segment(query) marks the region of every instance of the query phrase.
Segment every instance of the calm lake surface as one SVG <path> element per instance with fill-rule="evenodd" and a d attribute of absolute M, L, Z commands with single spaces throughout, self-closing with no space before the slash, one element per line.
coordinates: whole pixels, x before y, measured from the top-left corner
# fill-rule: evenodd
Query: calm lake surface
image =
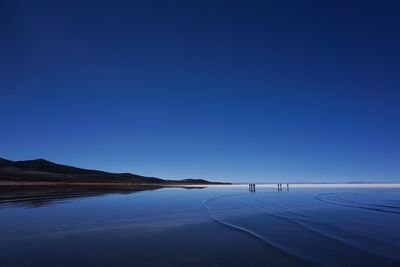
<path fill-rule="evenodd" d="M 290 186 L 289 191 L 285 184 L 279 192 L 276 186 L 257 186 L 256 192 L 250 192 L 246 186 L 215 186 L 204 188 L 138 188 L 121 190 L 21 189 L 2 189 L 0 200 L 0 266 L 161 266 L 400 266 L 400 186 L 362 186 Z"/>

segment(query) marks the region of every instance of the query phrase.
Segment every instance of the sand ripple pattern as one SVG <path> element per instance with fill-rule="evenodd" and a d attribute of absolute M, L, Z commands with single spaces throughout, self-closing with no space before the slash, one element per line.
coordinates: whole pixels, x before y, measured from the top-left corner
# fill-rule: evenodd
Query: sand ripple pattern
<path fill-rule="evenodd" d="M 393 232 L 395 225 L 400 225 L 399 207 L 395 204 L 397 200 L 385 201 L 364 200 L 356 193 L 326 193 L 320 194 L 309 200 L 309 211 L 296 208 L 296 198 L 282 201 L 271 193 L 257 192 L 257 194 L 240 194 L 219 196 L 204 201 L 204 205 L 212 219 L 227 227 L 244 232 L 261 241 L 267 246 L 279 250 L 285 255 L 297 258 L 301 264 L 319 266 L 355 266 L 370 265 L 383 266 L 400 266 L 400 257 L 399 234 Z M 377 211 L 386 212 L 380 220 L 373 220 L 366 223 L 359 221 L 360 229 L 356 230 L 357 224 L 351 224 L 356 220 Z M 331 221 L 323 211 L 331 209 L 335 213 L 332 204 L 339 205 L 337 212 L 338 222 Z M 389 232 L 387 234 L 398 235 L 389 241 L 376 234 L 376 229 Z M 354 209 L 360 209 L 358 214 L 354 214 Z M 335 261 L 328 261 L 334 256 Z M 356 196 L 353 200 L 352 195 Z"/>
<path fill-rule="evenodd" d="M 357 208 L 370 210 L 374 211 L 391 213 L 400 214 L 400 202 L 395 201 L 387 201 L 387 203 L 382 203 L 378 201 L 372 202 L 363 201 L 352 199 L 354 197 L 354 193 L 342 192 L 344 193 L 325 193 L 317 195 L 316 199 L 324 202 L 342 206 L 347 207 Z"/>

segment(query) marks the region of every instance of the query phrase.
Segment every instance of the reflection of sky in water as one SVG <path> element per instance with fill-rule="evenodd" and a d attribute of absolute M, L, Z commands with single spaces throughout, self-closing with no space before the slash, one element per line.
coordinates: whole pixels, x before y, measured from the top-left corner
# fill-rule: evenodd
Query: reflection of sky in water
<path fill-rule="evenodd" d="M 334 266 L 340 264 L 358 264 L 362 262 L 366 264 L 372 261 L 382 264 L 394 264 L 400 260 L 399 251 L 399 240 L 400 206 L 398 202 L 400 195 L 398 189 L 352 189 L 342 192 L 329 192 L 319 193 L 312 189 L 303 189 L 297 192 L 261 192 L 255 195 L 247 194 L 228 195 L 208 200 L 206 205 L 215 220 L 227 226 L 247 233 L 261 240 L 270 246 L 274 246 L 286 252 L 307 260 L 312 263 L 324 266 Z M 334 262 L 327 262 L 326 258 L 334 258 Z M 364 261 L 360 261 L 362 257 Z"/>
<path fill-rule="evenodd" d="M 55 235 L 73 234 L 78 232 L 99 231 L 118 229 L 132 230 L 141 233 L 144 231 L 157 231 L 174 227 L 179 227 L 186 224 L 202 223 L 210 220 L 201 207 L 201 202 L 196 204 L 196 197 L 191 195 L 193 191 L 186 195 L 184 191 L 173 189 L 162 189 L 155 193 L 151 191 L 135 193 L 129 195 L 113 194 L 96 197 L 90 197 L 68 200 L 64 200 L 60 203 L 48 205 L 32 209 L 24 207 L 20 208 L 10 208 L 1 210 L 6 215 L 0 224 L 4 227 L 9 227 L 9 229 L 3 236 L 3 238 L 26 238 L 32 235 L 44 235 L 48 236 Z"/>
<path fill-rule="evenodd" d="M 295 266 L 313 264 L 324 266 L 354 265 L 373 266 L 397 266 L 400 262 L 400 192 L 400 188 L 342 187 L 328 187 L 300 188 L 292 185 L 287 192 L 285 185 L 281 192 L 274 186 L 257 186 L 257 192 L 248 192 L 247 186 L 220 187 L 215 186 L 204 189 L 168 188 L 124 194 L 115 193 L 56 201 L 32 208 L 28 205 L 2 206 L 0 210 L 1 217 L 0 266 L 19 266 L 29 260 L 31 266 L 51 266 L 56 259 L 64 259 L 66 266 L 72 264 L 85 266 L 116 263 L 116 259 L 120 259 L 120 266 L 127 266 L 129 257 L 136 257 L 137 267 L 155 263 L 159 266 L 176 266 L 190 264 L 200 266 L 216 264 L 220 266 L 243 266 L 246 262 L 246 253 L 252 255 L 252 266 L 265 266 L 265 261 L 277 266 Z M 17 251 L 27 251 L 26 257 L 19 259 L 14 257 Z M 40 257 L 53 250 L 54 255 L 45 260 Z M 184 256 L 172 256 L 179 250 L 186 251 Z M 75 251 L 74 257 L 67 256 L 68 251 Z M 95 253 L 97 258 L 88 258 L 87 254 Z M 150 256 L 155 253 L 160 255 L 156 260 Z"/>

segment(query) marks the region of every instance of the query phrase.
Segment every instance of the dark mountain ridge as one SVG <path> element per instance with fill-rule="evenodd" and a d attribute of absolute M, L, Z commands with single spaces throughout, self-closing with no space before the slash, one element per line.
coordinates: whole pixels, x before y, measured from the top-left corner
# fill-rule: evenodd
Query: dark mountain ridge
<path fill-rule="evenodd" d="M 71 166 L 59 164 L 42 159 L 18 161 L 13 161 L 1 158 L 0 159 L 0 182 L 19 182 L 23 183 L 36 182 L 72 183 L 118 183 L 141 184 L 221 184 L 217 182 L 212 182 L 201 179 L 167 180 L 154 177 L 149 177 L 128 173 L 112 173 L 103 171 L 79 168 Z"/>

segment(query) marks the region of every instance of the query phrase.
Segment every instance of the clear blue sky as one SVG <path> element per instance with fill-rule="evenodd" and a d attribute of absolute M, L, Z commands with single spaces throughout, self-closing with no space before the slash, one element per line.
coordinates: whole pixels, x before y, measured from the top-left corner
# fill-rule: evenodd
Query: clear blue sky
<path fill-rule="evenodd" d="M 400 1 L 82 1 L 5 1 L 0 4 L 1 37 L 0 48 L 0 110 L 1 114 L 0 157 L 14 160 L 40 158 L 71 165 L 117 172 L 129 172 L 166 178 L 205 178 L 238 182 L 307 181 L 336 182 L 357 180 L 400 182 Z"/>

